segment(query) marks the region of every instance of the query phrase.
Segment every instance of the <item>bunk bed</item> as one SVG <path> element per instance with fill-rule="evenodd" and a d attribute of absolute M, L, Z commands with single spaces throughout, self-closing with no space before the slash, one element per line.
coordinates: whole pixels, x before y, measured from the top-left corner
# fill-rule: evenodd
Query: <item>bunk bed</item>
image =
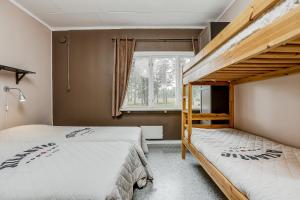
<path fill-rule="evenodd" d="M 184 67 L 183 72 L 182 129 L 182 158 L 185 159 L 186 150 L 188 149 L 227 197 L 229 199 L 251 199 L 245 188 L 237 187 L 229 177 L 223 173 L 218 164 L 223 159 L 213 160 L 214 156 L 209 156 L 207 141 L 213 140 L 217 138 L 210 138 L 210 133 L 217 133 L 221 135 L 226 132 L 237 132 L 234 128 L 234 85 L 239 84 L 262 80 L 274 77 L 283 76 L 293 73 L 300 72 L 300 8 L 298 0 L 253 0 L 250 6 L 239 16 L 234 20 L 218 35 L 196 55 L 194 59 Z M 192 92 L 193 86 L 206 85 L 229 86 L 229 113 L 197 113 L 193 112 L 192 103 Z M 215 121 L 227 119 L 228 123 L 222 124 L 197 124 L 193 123 L 204 120 Z M 287 151 L 297 152 L 296 160 L 299 159 L 300 152 L 296 149 L 290 149 L 285 146 L 280 146 L 281 152 L 284 156 Z M 240 133 L 248 138 L 252 137 L 247 133 Z M 274 143 L 273 146 L 277 146 L 280 144 Z M 268 199 L 265 196 L 260 199 Z M 266 141 L 269 145 L 271 141 Z M 293 188 L 296 190 L 300 188 Z"/>

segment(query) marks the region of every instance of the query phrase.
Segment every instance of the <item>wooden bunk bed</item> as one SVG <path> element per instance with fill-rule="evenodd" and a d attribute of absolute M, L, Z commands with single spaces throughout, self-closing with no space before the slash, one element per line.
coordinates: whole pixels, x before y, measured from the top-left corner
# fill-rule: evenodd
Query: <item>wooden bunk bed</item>
<path fill-rule="evenodd" d="M 186 149 L 188 149 L 214 181 L 226 196 L 229 199 L 247 199 L 247 197 L 241 192 L 201 153 L 196 148 L 191 142 L 192 128 L 234 128 L 234 85 L 254 81 L 262 80 L 274 77 L 283 76 L 293 73 L 300 72 L 300 6 L 295 7 L 269 24 L 250 34 L 250 35 L 217 56 L 211 56 L 215 53 L 225 44 L 235 36 L 283 2 L 279 0 L 253 0 L 250 6 L 238 17 L 233 21 L 203 49 L 197 54 L 193 60 L 184 67 L 183 72 L 182 130 L 182 158 L 185 159 Z M 193 113 L 192 104 L 192 88 L 196 85 L 220 85 L 229 87 L 229 113 Z M 228 120 L 229 124 L 195 124 L 192 122 L 200 120 Z"/>

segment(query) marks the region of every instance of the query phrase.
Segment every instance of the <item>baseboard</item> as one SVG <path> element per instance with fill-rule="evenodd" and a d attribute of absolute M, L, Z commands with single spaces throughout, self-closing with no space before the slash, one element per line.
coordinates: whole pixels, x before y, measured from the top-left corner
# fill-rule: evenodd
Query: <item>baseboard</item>
<path fill-rule="evenodd" d="M 181 140 L 147 140 L 147 144 L 181 144 Z"/>

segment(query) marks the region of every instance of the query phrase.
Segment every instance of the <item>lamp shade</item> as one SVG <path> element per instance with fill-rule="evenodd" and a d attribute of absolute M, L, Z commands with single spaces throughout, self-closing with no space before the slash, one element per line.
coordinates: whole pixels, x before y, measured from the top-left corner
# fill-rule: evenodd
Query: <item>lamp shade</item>
<path fill-rule="evenodd" d="M 19 95 L 19 101 L 21 102 L 25 102 L 26 100 L 26 98 L 22 92 L 20 92 Z"/>

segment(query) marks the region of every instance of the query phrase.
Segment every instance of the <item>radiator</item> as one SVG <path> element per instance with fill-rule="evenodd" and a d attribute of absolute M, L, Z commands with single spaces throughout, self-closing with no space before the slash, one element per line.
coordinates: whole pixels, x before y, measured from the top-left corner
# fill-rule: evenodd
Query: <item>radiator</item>
<path fill-rule="evenodd" d="M 142 132 L 143 136 L 144 134 L 145 139 L 163 139 L 163 126 L 141 126 Z"/>

